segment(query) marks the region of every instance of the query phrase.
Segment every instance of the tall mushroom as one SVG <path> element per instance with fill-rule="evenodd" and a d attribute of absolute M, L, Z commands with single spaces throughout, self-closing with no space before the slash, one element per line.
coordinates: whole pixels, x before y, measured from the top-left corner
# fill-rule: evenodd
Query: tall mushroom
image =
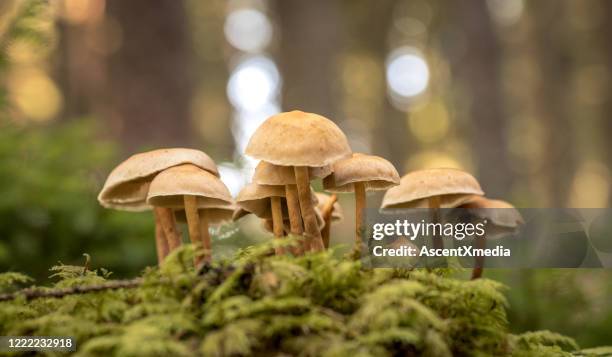
<path fill-rule="evenodd" d="M 316 208 L 320 211 L 324 220 L 325 225 L 321 232 L 325 248 L 329 248 L 330 240 L 331 221 L 340 221 L 344 218 L 343 213 L 341 206 L 337 200 L 337 196 L 335 194 L 331 196 L 317 191 L 316 195 L 319 201 L 319 202 Z"/>
<path fill-rule="evenodd" d="M 393 165 L 388 161 L 380 157 L 358 153 L 354 153 L 352 157 L 337 161 L 333 166 L 331 175 L 325 178 L 323 183 L 326 190 L 332 192 L 354 192 L 355 196 L 355 252 L 361 252 L 361 240 L 363 220 L 363 212 L 366 206 L 366 191 L 375 190 L 385 190 L 390 188 L 399 184 L 400 180 L 399 174 Z"/>
<path fill-rule="evenodd" d="M 296 183 L 293 168 L 289 166 L 279 166 L 265 161 L 261 161 L 256 167 L 253 177 L 253 182 L 262 185 L 272 185 L 284 187 L 288 213 L 289 214 L 290 230 L 291 234 L 301 236 L 303 232 L 302 225 L 302 220 L 300 216 L 301 212 L 298 201 L 295 196 L 295 187 Z M 326 177 L 331 173 L 331 166 L 325 166 L 323 167 L 309 167 L 309 180 Z M 304 240 L 303 247 L 305 251 L 309 250 L 308 241 Z"/>
<path fill-rule="evenodd" d="M 98 200 L 103 207 L 128 211 L 143 211 L 153 208 L 145 202 L 149 190 L 149 186 L 156 174 L 170 167 L 182 164 L 189 163 L 199 167 L 216 176 L 220 175 L 214 162 L 207 154 L 197 150 L 182 148 L 170 148 L 150 151 L 133 155 L 118 165 L 109 175 L 101 191 L 98 196 Z M 171 210 L 155 206 L 154 211 L 156 226 L 156 245 L 159 264 L 164 259 L 169 250 L 174 249 L 180 245 L 180 235 L 175 228 L 175 219 Z"/>
<path fill-rule="evenodd" d="M 474 195 L 480 196 L 484 194 L 477 180 L 471 174 L 457 169 L 440 168 L 420 170 L 412 172 L 402 177 L 399 185 L 388 190 L 384 196 L 381 208 L 385 209 L 400 208 L 431 208 L 432 222 L 439 222 L 439 208 L 452 208 L 457 207 L 473 198 Z M 435 248 L 443 248 L 443 241 L 438 237 L 434 237 L 433 243 Z"/>
<path fill-rule="evenodd" d="M 298 111 L 292 111 L 275 115 L 269 118 L 258 128 L 250 139 L 246 149 L 246 154 L 258 159 L 277 165 L 293 167 L 300 209 L 304 225 L 306 238 L 314 250 L 320 250 L 324 249 L 320 231 L 319 231 L 309 188 L 309 167 L 324 167 L 332 164 L 338 160 L 350 156 L 351 150 L 345 135 L 332 121 L 320 115 Z M 295 193 L 290 185 L 286 185 L 287 198 L 290 203 L 295 201 Z"/>
<path fill-rule="evenodd" d="M 200 243 L 204 250 L 203 255 L 196 255 L 195 261 L 198 265 L 202 260 L 211 261 L 211 243 L 208 228 L 208 218 L 205 210 L 199 212 L 199 208 L 212 208 L 232 204 L 232 197 L 224 183 L 217 177 L 209 172 L 190 164 L 186 164 L 172 167 L 158 174 L 151 182 L 146 202 L 157 207 L 165 207 L 171 209 L 185 209 L 191 243 Z"/>
<path fill-rule="evenodd" d="M 524 221 L 522 216 L 518 210 L 511 204 L 505 201 L 499 200 L 488 199 L 484 197 L 476 196 L 469 201 L 461 205 L 457 208 L 468 210 L 469 215 L 485 221 L 486 223 L 485 227 L 486 237 L 476 238 L 476 248 L 486 248 L 486 239 L 496 239 L 506 235 L 514 233 Z M 485 258 L 484 256 L 475 256 L 475 265 L 472 272 L 472 279 L 477 279 L 482 276 Z"/>

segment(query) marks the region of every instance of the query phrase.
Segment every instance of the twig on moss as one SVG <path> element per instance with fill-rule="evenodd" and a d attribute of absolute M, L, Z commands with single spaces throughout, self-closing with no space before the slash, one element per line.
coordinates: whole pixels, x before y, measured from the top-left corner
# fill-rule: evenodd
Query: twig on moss
<path fill-rule="evenodd" d="M 29 288 L 18 291 L 14 293 L 0 294 L 0 301 L 9 301 L 17 298 L 23 295 L 28 300 L 47 297 L 60 298 L 69 295 L 82 294 L 107 290 L 113 290 L 125 288 L 134 288 L 139 286 L 143 283 L 143 278 L 134 278 L 136 279 L 124 280 L 120 280 L 98 284 L 82 286 L 76 286 L 68 288 L 62 288 L 46 290 L 41 290 L 37 288 Z"/>

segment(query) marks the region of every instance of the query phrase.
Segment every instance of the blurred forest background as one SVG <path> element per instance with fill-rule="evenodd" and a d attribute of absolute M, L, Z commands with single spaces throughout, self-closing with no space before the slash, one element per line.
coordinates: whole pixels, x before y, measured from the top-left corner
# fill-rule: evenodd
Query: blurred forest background
<path fill-rule="evenodd" d="M 348 135 L 354 150 L 385 156 L 403 173 L 424 167 L 461 167 L 475 174 L 489 197 L 507 199 L 519 207 L 608 207 L 610 202 L 610 176 L 612 141 L 612 0 L 382 0 L 301 1 L 297 0 L 158 0 L 70 0 L 56 1 L 0 1 L 0 271 L 13 270 L 25 272 L 44 282 L 55 262 L 82 264 L 85 251 L 92 255 L 92 265 L 108 267 L 117 277 L 132 276 L 155 261 L 151 215 L 101 210 L 95 197 L 111 168 L 132 153 L 146 149 L 173 146 L 192 147 L 207 151 L 221 166 L 222 178 L 235 194 L 249 179 L 254 163 L 242 154 L 250 134 L 266 117 L 282 110 L 299 109 L 323 114 L 336 122 Z M 604 270 L 488 271 L 484 273 L 509 285 L 510 319 L 516 331 L 550 328 L 575 337 L 583 347 L 612 342 L 612 272 Z M 222 228 L 218 235 L 237 246 L 265 237 L 254 221 Z M 352 198 L 341 196 L 347 220 L 331 230 L 336 243 L 351 242 Z M 381 195 L 374 195 L 369 205 L 379 204 Z"/>

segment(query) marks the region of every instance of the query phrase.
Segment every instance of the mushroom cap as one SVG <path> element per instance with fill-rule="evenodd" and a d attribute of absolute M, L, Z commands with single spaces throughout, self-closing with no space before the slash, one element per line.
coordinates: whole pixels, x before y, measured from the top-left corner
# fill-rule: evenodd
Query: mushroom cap
<path fill-rule="evenodd" d="M 270 197 L 282 197 L 281 204 L 284 219 L 289 217 L 285 196 L 285 186 L 261 185 L 254 183 L 250 183 L 243 188 L 239 193 L 236 199 L 236 202 L 239 208 L 234 214 L 233 220 L 237 220 L 246 215 L 252 213 L 261 218 L 272 218 Z M 319 202 L 311 189 L 311 197 L 312 201 L 315 205 Z"/>
<path fill-rule="evenodd" d="M 358 153 L 353 153 L 351 157 L 337 161 L 333 165 L 333 174 L 324 178 L 323 184 L 325 189 L 331 192 L 354 192 L 354 183 L 362 182 L 365 186 L 366 190 L 385 190 L 391 187 L 399 184 L 400 180 L 399 174 L 393 165 L 385 159 L 377 156 Z"/>
<path fill-rule="evenodd" d="M 470 212 L 482 219 L 486 219 L 489 223 L 500 227 L 515 228 L 524 223 L 524 219 L 518 210 L 511 204 L 505 201 L 501 200 L 488 199 L 484 197 L 474 196 L 471 200 L 459 207 L 469 209 Z"/>
<path fill-rule="evenodd" d="M 260 161 L 255 170 L 253 177 L 253 182 L 263 185 L 282 185 L 295 184 L 295 175 L 293 167 L 276 165 L 265 161 Z M 332 171 L 331 166 L 316 167 L 309 167 L 309 177 L 311 181 L 317 178 L 322 178 L 330 175 Z"/>
<path fill-rule="evenodd" d="M 202 208 L 198 209 L 199 214 L 206 214 L 207 220 L 210 225 L 218 225 L 232 220 L 236 207 L 234 204 L 226 204 L 224 205 L 211 205 L 210 207 Z M 179 209 L 174 211 L 175 216 L 177 221 L 183 223 L 187 222 L 185 210 L 183 209 Z"/>
<path fill-rule="evenodd" d="M 344 219 L 343 211 L 341 206 L 337 200 L 333 205 L 332 213 L 331 217 L 333 221 L 340 221 Z M 316 192 L 315 195 L 316 195 L 318 199 L 318 203 L 316 207 L 319 212 L 321 212 L 323 208 L 326 204 L 329 199 L 330 199 L 330 195 L 324 194 L 326 193 Z"/>
<path fill-rule="evenodd" d="M 351 152 L 346 136 L 331 120 L 319 115 L 295 110 L 275 115 L 269 118 L 259 126 L 250 139 L 245 151 L 248 156 L 282 166 L 300 166 L 321 167 L 329 165 L 338 160 L 349 156 Z"/>
<path fill-rule="evenodd" d="M 211 173 L 191 164 L 182 164 L 184 165 L 175 166 L 165 170 L 158 174 L 151 182 L 147 199 L 147 203 L 153 206 L 160 206 L 174 208 L 184 208 L 184 196 L 189 195 L 197 197 L 197 208 L 217 207 L 232 203 L 232 198 L 228 189 L 220 179 Z"/>
<path fill-rule="evenodd" d="M 381 207 L 384 208 L 398 208 L 405 204 L 418 200 L 437 196 L 462 194 L 473 195 L 482 195 L 484 194 L 477 180 L 470 174 L 464 171 L 456 169 L 441 168 L 421 170 L 412 172 L 402 177 L 399 186 L 391 187 L 385 194 Z"/>
<path fill-rule="evenodd" d="M 440 195 L 440 208 L 455 208 L 460 206 L 472 200 L 476 197 L 481 197 L 476 195 L 466 194 L 452 194 L 448 195 Z M 424 198 L 413 201 L 397 204 L 389 208 L 399 208 L 403 209 L 410 208 L 429 208 L 429 198 Z"/>
<path fill-rule="evenodd" d="M 199 167 L 219 177 L 215 163 L 207 154 L 198 150 L 182 148 L 169 148 L 161 149 L 135 154 L 118 165 L 109 175 L 97 199 L 103 207 L 131 211 L 143 211 L 151 208 L 146 202 L 149 186 L 155 174 L 174 166 L 188 163 Z"/>
<path fill-rule="evenodd" d="M 271 217 L 267 217 L 262 219 L 262 227 L 267 231 L 273 234 L 273 222 Z M 315 214 L 319 230 L 322 230 L 325 226 L 325 221 L 322 216 L 319 210 L 315 209 Z M 286 234 L 289 234 L 291 230 L 290 227 L 290 223 L 288 219 L 283 219 L 283 228 Z"/>

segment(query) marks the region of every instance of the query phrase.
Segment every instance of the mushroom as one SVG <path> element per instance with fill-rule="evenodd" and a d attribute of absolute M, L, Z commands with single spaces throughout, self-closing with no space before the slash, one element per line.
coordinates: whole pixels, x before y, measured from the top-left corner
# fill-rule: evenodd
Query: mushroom
<path fill-rule="evenodd" d="M 358 153 L 354 153 L 352 157 L 337 161 L 333 166 L 333 173 L 324 179 L 323 183 L 325 190 L 333 192 L 355 192 L 355 251 L 361 252 L 361 241 L 363 218 L 363 211 L 366 206 L 366 190 L 385 190 L 390 188 L 399 184 L 400 180 L 399 174 L 393 165 L 388 161 L 380 157 Z"/>
<path fill-rule="evenodd" d="M 520 225 L 524 224 L 523 218 L 519 211 L 511 204 L 505 201 L 489 199 L 475 195 L 470 201 L 459 206 L 460 209 L 466 209 L 471 216 L 484 220 L 486 223 L 485 229 L 486 237 L 476 238 L 476 248 L 486 248 L 486 239 L 496 239 L 515 232 Z M 472 280 L 480 278 L 482 276 L 485 258 L 484 256 L 475 256 L 475 265 L 472 272 Z"/>
<path fill-rule="evenodd" d="M 253 182 L 262 185 L 267 185 L 284 186 L 290 225 L 290 232 L 294 235 L 302 235 L 303 231 L 302 225 L 301 212 L 297 196 L 295 176 L 293 168 L 289 166 L 279 166 L 265 161 L 261 161 L 256 167 L 253 177 Z M 322 178 L 331 174 L 331 166 L 325 166 L 323 167 L 308 167 L 309 179 Z M 303 244 L 303 251 L 309 251 L 308 241 L 304 239 Z"/>
<path fill-rule="evenodd" d="M 286 185 L 287 199 L 291 207 L 295 201 L 295 189 L 297 189 L 297 196 L 304 225 L 306 238 L 309 242 L 314 251 L 325 249 L 317 223 L 309 187 L 309 167 L 324 167 L 332 164 L 337 160 L 350 156 L 351 150 L 345 135 L 332 121 L 320 115 L 298 111 L 291 111 L 272 116 L 259 126 L 251 138 L 246 148 L 246 154 L 258 159 L 277 165 L 293 167 L 296 185 Z"/>
<path fill-rule="evenodd" d="M 381 207 L 385 209 L 400 208 L 432 208 L 432 222 L 439 222 L 439 208 L 454 208 L 472 199 L 474 195 L 480 196 L 484 194 L 477 180 L 470 174 L 461 170 L 444 168 L 414 171 L 402 177 L 398 186 L 390 188 L 385 194 Z M 435 236 L 433 242 L 435 248 L 443 248 L 443 241 Z"/>
<path fill-rule="evenodd" d="M 236 199 L 236 202 L 239 208 L 234 214 L 234 220 L 237 220 L 246 215 L 252 213 L 258 217 L 272 221 L 272 231 L 275 237 L 279 239 L 284 236 L 284 218 L 289 218 L 287 203 L 285 196 L 286 192 L 284 186 L 272 185 L 261 185 L 254 183 L 247 185 L 241 190 Z M 277 249 L 276 254 L 283 254 L 282 249 Z M 316 197 L 312 199 L 316 203 Z"/>
<path fill-rule="evenodd" d="M 128 211 L 143 211 L 153 209 L 146 203 L 146 199 L 150 183 L 156 174 L 170 167 L 186 163 L 192 164 L 201 168 L 216 176 L 220 175 L 214 162 L 207 154 L 197 150 L 181 148 L 171 148 L 167 149 L 160 149 L 136 154 L 119 164 L 109 175 L 101 191 L 98 196 L 98 200 L 103 207 Z M 180 238 L 175 226 L 175 219 L 171 210 L 160 207 L 154 207 L 156 230 L 156 244 L 158 259 L 158 263 L 161 263 L 170 250 L 174 249 L 180 245 Z"/>
<path fill-rule="evenodd" d="M 157 207 L 164 207 L 172 209 L 184 209 L 188 225 L 190 239 L 193 244 L 200 243 L 204 250 L 203 255 L 196 255 L 195 263 L 199 264 L 202 260 L 211 261 L 211 245 L 210 236 L 208 231 L 209 221 L 206 208 L 215 208 L 229 206 L 233 203 L 232 197 L 224 183 L 216 176 L 194 165 L 185 164 L 172 167 L 158 174 L 151 182 L 146 202 Z"/>
<path fill-rule="evenodd" d="M 329 248 L 330 239 L 331 221 L 339 221 L 343 219 L 343 214 L 342 209 L 340 205 L 337 200 L 337 196 L 335 194 L 329 195 L 323 193 L 317 192 L 316 195 L 319 201 L 319 203 L 316 208 L 320 211 L 324 220 L 325 225 L 321 232 L 325 248 Z"/>

